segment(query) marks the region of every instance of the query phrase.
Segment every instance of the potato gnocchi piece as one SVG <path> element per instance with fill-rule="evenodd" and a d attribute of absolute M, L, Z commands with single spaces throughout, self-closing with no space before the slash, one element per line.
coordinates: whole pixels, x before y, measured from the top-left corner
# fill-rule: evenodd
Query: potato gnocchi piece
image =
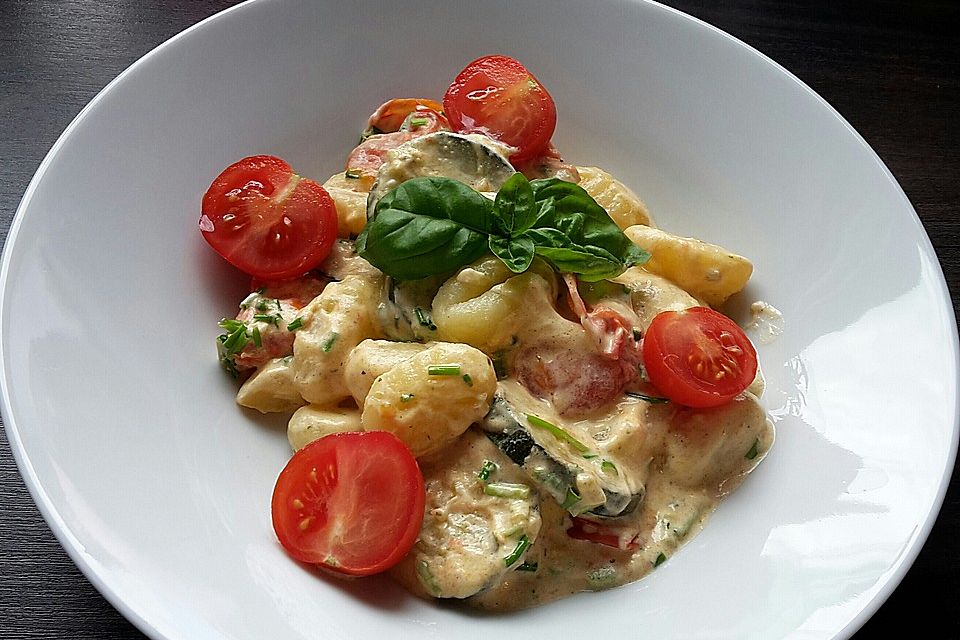
<path fill-rule="evenodd" d="M 467 345 L 446 343 L 433 343 L 425 350 L 401 362 L 377 378 L 365 398 L 361 422 L 365 430 L 384 430 L 395 434 L 419 457 L 438 451 L 455 440 L 473 423 L 481 419 L 489 410 L 497 384 L 494 368 L 485 354 Z M 443 374 L 431 373 L 431 367 L 445 367 Z"/>
<path fill-rule="evenodd" d="M 719 497 L 735 489 L 744 476 L 759 463 L 772 444 L 773 430 L 768 424 L 767 416 L 754 395 L 745 392 L 726 405 L 709 409 L 678 408 L 669 404 L 650 407 L 651 414 L 667 414 L 668 419 L 659 422 L 670 426 L 664 436 L 663 473 L 680 486 L 705 490 L 710 496 Z M 716 425 L 732 425 L 726 429 L 718 429 Z"/>
<path fill-rule="evenodd" d="M 367 195 L 371 185 L 369 181 L 348 177 L 345 171 L 334 175 L 323 184 L 324 189 L 329 193 L 335 204 L 338 218 L 338 236 L 342 238 L 355 237 L 363 230 L 367 218 L 366 213 Z"/>
<path fill-rule="evenodd" d="M 655 226 L 645 205 L 635 193 L 608 173 L 596 167 L 577 167 L 580 177 L 579 185 L 599 204 L 604 208 L 621 229 L 640 224 L 648 226 Z"/>
<path fill-rule="evenodd" d="M 720 306 L 732 295 L 742 290 L 752 274 L 753 266 L 748 259 L 732 253 L 721 247 L 692 238 L 677 237 L 657 229 L 639 225 L 626 228 L 625 233 L 633 243 L 652 254 L 650 260 L 643 265 L 646 270 L 663 276 L 713 307 Z"/>
<path fill-rule="evenodd" d="M 397 365 L 426 349 L 426 345 L 417 343 L 395 342 L 384 340 L 368 340 L 363 341 L 349 354 L 344 370 L 346 385 L 358 406 L 362 406 L 370 389 L 376 379 Z"/>
<path fill-rule="evenodd" d="M 471 429 L 446 453 L 422 464 L 427 492 L 426 512 L 418 541 L 411 552 L 393 572 L 394 576 L 418 594 L 443 598 L 466 598 L 497 584 L 523 563 L 530 545 L 537 539 L 541 526 L 538 495 L 524 474 L 485 437 Z M 478 473 L 487 461 L 491 462 L 487 482 L 479 480 Z"/>
<path fill-rule="evenodd" d="M 331 283 L 299 313 L 303 325 L 295 333 L 293 362 L 294 380 L 300 394 L 307 402 L 324 405 L 334 404 L 351 395 L 343 377 L 343 369 L 350 352 L 364 339 L 383 337 L 374 317 L 381 278 L 371 279 L 348 275 L 342 281 Z"/>
<path fill-rule="evenodd" d="M 656 315 L 663 311 L 678 311 L 699 305 L 702 303 L 679 287 L 663 277 L 646 271 L 639 267 L 632 267 L 619 276 L 612 280 L 627 286 L 630 291 L 630 299 L 633 309 L 637 316 L 641 330 L 645 332 Z"/>
<path fill-rule="evenodd" d="M 462 269 L 442 285 L 433 301 L 433 317 L 439 340 L 469 344 L 489 354 L 512 344 L 514 335 L 528 322 L 529 314 L 551 309 L 557 294 L 556 276 L 551 268 L 540 260 L 535 260 L 531 270 L 519 275 L 514 274 L 503 262 L 492 256 L 487 256 Z"/>
<path fill-rule="evenodd" d="M 287 431 L 288 441 L 295 451 L 318 439 L 331 434 L 352 431 L 362 431 L 359 408 L 323 407 L 316 405 L 307 405 L 299 408 L 291 417 L 288 423 Z"/>
<path fill-rule="evenodd" d="M 237 393 L 236 400 L 239 405 L 265 413 L 293 411 L 305 403 L 294 382 L 294 375 L 290 365 L 290 357 L 272 359 L 257 369 L 255 373 L 243 383 Z"/>

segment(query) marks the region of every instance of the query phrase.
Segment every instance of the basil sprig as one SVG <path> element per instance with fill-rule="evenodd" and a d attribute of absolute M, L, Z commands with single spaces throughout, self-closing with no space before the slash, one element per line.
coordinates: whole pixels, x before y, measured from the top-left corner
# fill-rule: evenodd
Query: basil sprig
<path fill-rule="evenodd" d="M 595 281 L 614 277 L 630 266 L 644 263 L 650 255 L 636 246 L 626 237 L 600 205 L 580 186 L 554 178 L 529 182 L 521 173 L 516 173 L 502 185 L 494 202 L 459 181 L 441 177 L 420 177 L 405 182 L 381 198 L 371 219 L 356 241 L 357 252 L 378 269 L 398 280 L 412 280 L 451 272 L 472 262 L 489 250 L 516 274 L 529 268 L 535 256 L 539 256 L 560 271 L 577 274 L 583 281 Z"/>

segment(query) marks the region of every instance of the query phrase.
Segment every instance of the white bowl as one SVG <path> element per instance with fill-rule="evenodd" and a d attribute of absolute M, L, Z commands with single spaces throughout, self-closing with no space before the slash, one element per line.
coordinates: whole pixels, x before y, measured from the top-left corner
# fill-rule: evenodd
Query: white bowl
<path fill-rule="evenodd" d="M 957 446 L 957 339 L 955 322 L 938 262 L 910 204 L 884 165 L 850 126 L 812 91 L 770 60 L 716 29 L 662 6 L 638 1 L 432 3 L 314 3 L 267 0 L 237 6 L 181 34 L 140 60 L 93 100 L 55 144 L 26 192 L 4 251 L 0 284 L 3 411 L 11 443 L 28 486 L 59 540 L 98 589 L 151 637 L 168 639 L 361 637 L 510 638 L 606 635 L 700 638 L 826 637 L 853 633 L 890 593 L 918 552 L 941 502 Z M 604 593 L 584 594 L 523 613 L 483 616 L 414 599 L 385 579 L 333 582 L 290 561 L 275 541 L 268 516 L 271 487 L 289 452 L 283 429 L 240 410 L 233 402 L 234 383 L 217 368 L 213 345 L 219 317 L 232 313 L 246 282 L 207 248 L 196 229 L 200 195 L 222 167 L 250 153 L 280 154 L 304 175 L 322 179 L 341 167 L 367 114 L 385 98 L 402 95 L 438 96 L 467 61 L 496 51 L 522 59 L 550 89 L 560 109 L 556 143 L 572 162 L 604 166 L 640 192 L 664 229 L 708 239 L 753 258 L 757 274 L 742 301 L 765 299 L 785 312 L 786 333 L 759 350 L 770 385 L 764 402 L 777 421 L 779 439 L 771 455 L 688 546 L 646 580 Z"/>

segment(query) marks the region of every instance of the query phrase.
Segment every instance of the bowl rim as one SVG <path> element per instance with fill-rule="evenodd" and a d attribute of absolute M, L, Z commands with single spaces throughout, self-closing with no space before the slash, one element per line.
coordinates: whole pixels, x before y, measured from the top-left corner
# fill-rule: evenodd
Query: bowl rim
<path fill-rule="evenodd" d="M 50 499 L 24 447 L 16 420 L 11 411 L 4 333 L 7 285 L 10 268 L 22 223 L 36 191 L 54 159 L 87 117 L 114 88 L 136 73 L 149 61 L 227 15 L 244 11 L 254 4 L 281 3 L 283 0 L 244 0 L 182 30 L 138 58 L 101 89 L 76 115 L 47 152 L 27 186 L 11 222 L 0 260 L 0 412 L 17 467 L 33 500 L 56 539 L 87 580 L 120 614 L 153 640 L 178 640 L 162 631 L 127 602 L 118 588 L 88 560 L 82 546 Z M 836 631 L 835 638 L 849 638 L 872 617 L 898 586 L 918 556 L 939 515 L 955 468 L 960 437 L 960 394 L 956 394 L 953 409 L 953 426 L 950 447 L 933 502 L 923 522 L 915 529 L 906 549 L 898 558 L 895 566 L 878 579 L 879 587 L 863 607 L 843 628 Z M 782 65 L 742 40 L 703 20 L 652 0 L 626 0 L 672 14 L 674 18 L 688 22 L 696 29 L 704 29 L 714 37 L 718 36 L 772 67 L 799 87 L 803 93 L 817 102 L 850 133 L 881 171 L 905 204 L 924 250 L 936 258 L 936 251 L 914 207 L 893 174 L 875 151 L 847 120 L 819 94 Z M 960 372 L 960 341 L 953 304 L 945 304 L 952 343 L 954 373 Z M 934 275 L 942 300 L 953 302 L 938 259 Z"/>

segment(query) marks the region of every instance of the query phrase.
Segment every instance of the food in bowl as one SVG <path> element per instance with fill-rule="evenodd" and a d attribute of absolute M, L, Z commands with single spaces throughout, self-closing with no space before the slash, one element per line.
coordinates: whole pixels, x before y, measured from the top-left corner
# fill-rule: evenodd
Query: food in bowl
<path fill-rule="evenodd" d="M 763 384 L 754 347 L 736 323 L 714 309 L 743 288 L 753 272 L 749 261 L 714 245 L 658 230 L 642 202 L 630 189 L 600 168 L 569 165 L 550 141 L 557 122 L 557 109 L 547 90 L 520 62 L 504 56 L 486 56 L 467 65 L 441 100 L 393 98 L 375 111 L 345 167 L 321 186 L 273 156 L 252 156 L 230 166 L 213 182 L 202 203 L 201 232 L 215 250 L 254 279 L 236 317 L 221 321 L 220 363 L 242 381 L 236 402 L 262 412 L 289 412 L 288 437 L 295 453 L 277 481 L 272 506 L 275 532 L 292 557 L 349 576 L 388 571 L 410 591 L 426 597 L 461 599 L 476 607 L 501 610 L 528 607 L 583 590 L 605 589 L 638 579 L 668 559 L 769 451 L 774 429 L 758 400 Z"/>

